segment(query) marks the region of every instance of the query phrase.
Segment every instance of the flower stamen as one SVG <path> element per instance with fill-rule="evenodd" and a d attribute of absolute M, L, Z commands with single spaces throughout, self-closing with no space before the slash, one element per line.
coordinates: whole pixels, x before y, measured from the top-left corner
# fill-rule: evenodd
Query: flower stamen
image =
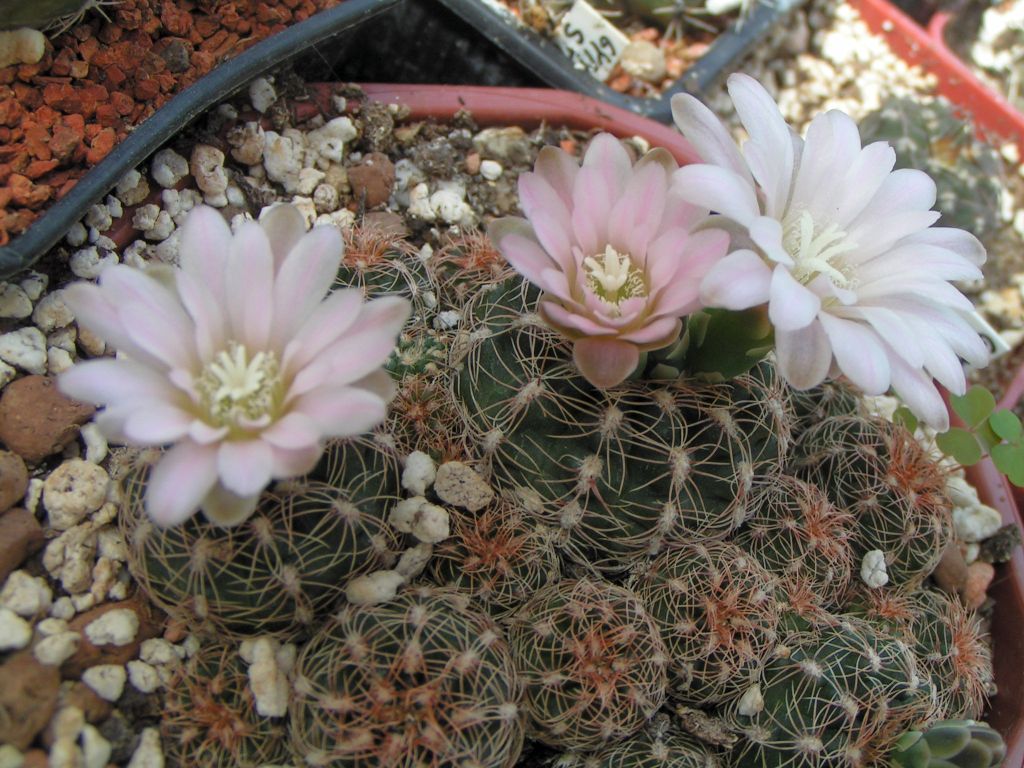
<path fill-rule="evenodd" d="M 821 228 L 807 209 L 798 209 L 787 214 L 783 223 L 783 246 L 796 263 L 792 271 L 793 278 L 806 285 L 819 275 L 823 275 L 839 288 L 852 288 L 851 270 L 840 257 L 857 247 L 842 229 L 833 223 Z"/>
<path fill-rule="evenodd" d="M 195 383 L 208 423 L 218 426 L 237 427 L 247 427 L 273 416 L 280 404 L 283 392 L 283 384 L 277 359 L 273 351 L 259 351 L 249 359 L 249 352 L 245 346 L 236 342 L 230 342 L 227 349 L 222 351 L 205 366 Z"/>
<path fill-rule="evenodd" d="M 617 310 L 622 301 L 639 296 L 647 296 L 647 291 L 642 272 L 636 266 L 628 255 L 619 253 L 611 245 L 607 245 L 602 255 L 586 257 L 583 262 L 587 284 L 597 297 L 612 308 Z"/>

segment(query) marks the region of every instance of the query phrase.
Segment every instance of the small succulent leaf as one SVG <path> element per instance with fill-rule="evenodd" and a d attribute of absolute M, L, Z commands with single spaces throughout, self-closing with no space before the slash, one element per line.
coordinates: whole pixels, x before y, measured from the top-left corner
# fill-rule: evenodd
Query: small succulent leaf
<path fill-rule="evenodd" d="M 936 444 L 945 454 L 952 457 L 963 466 L 971 466 L 979 461 L 982 456 L 981 448 L 975 436 L 966 429 L 956 427 L 936 436 Z"/>
<path fill-rule="evenodd" d="M 990 452 L 994 446 L 998 445 L 1004 441 L 992 428 L 989 421 L 985 421 L 974 430 L 975 437 L 982 447 L 983 452 Z"/>
<path fill-rule="evenodd" d="M 991 415 L 988 420 L 988 424 L 996 435 L 1010 443 L 1014 443 L 1019 442 L 1024 431 L 1019 417 L 1014 413 L 1006 409 L 1001 409 Z"/>
<path fill-rule="evenodd" d="M 997 468 L 1015 485 L 1019 487 L 1024 487 L 1024 446 L 1003 444 L 992 447 L 991 456 Z"/>
<path fill-rule="evenodd" d="M 995 410 L 996 404 L 995 398 L 990 391 L 979 385 L 974 385 L 962 396 L 951 396 L 951 402 L 954 410 L 965 423 L 968 428 L 974 428 L 981 424 Z"/>
<path fill-rule="evenodd" d="M 918 428 L 919 422 L 917 418 L 907 406 L 901 405 L 896 410 L 893 415 L 892 419 L 894 423 L 903 425 L 909 431 L 913 433 Z"/>
<path fill-rule="evenodd" d="M 931 754 L 933 758 L 953 758 L 960 754 L 971 742 L 971 731 L 967 728 L 959 725 L 950 724 L 931 727 L 926 734 L 926 738 L 929 744 Z"/>

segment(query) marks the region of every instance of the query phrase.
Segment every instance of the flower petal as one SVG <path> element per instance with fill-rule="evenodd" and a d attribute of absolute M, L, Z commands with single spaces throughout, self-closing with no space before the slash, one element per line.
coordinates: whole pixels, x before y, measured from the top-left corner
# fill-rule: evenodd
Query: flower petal
<path fill-rule="evenodd" d="M 350 437 L 368 432 L 383 421 L 386 415 L 386 407 L 384 401 L 376 394 L 364 389 L 343 386 L 318 389 L 303 395 L 295 401 L 292 410 L 307 417 L 315 424 L 321 435 L 328 437 Z M 284 445 L 278 447 L 290 447 Z"/>
<path fill-rule="evenodd" d="M 700 297 L 705 306 L 737 310 L 749 308 L 769 301 L 772 271 L 755 252 L 747 250 L 738 250 L 728 255 L 713 265 L 702 281 L 700 287 Z"/>
<path fill-rule="evenodd" d="M 292 410 L 261 432 L 261 437 L 275 447 L 293 450 L 302 449 L 319 443 L 323 436 L 313 419 L 306 414 L 298 411 Z"/>
<path fill-rule="evenodd" d="M 716 165 L 731 171 L 752 186 L 753 182 L 748 168 L 730 134 L 713 112 L 696 98 L 688 94 L 675 94 L 670 101 L 674 122 L 686 138 L 694 147 L 705 163 Z"/>
<path fill-rule="evenodd" d="M 166 452 L 153 469 L 148 480 L 145 503 L 147 515 L 159 525 L 169 526 L 181 523 L 195 512 L 217 480 L 216 447 L 198 445 L 190 441 L 182 441 Z"/>
<path fill-rule="evenodd" d="M 836 362 L 845 375 L 857 386 L 867 394 L 876 395 L 884 393 L 890 387 L 890 366 L 888 357 L 878 336 L 868 327 L 857 322 L 839 318 L 824 312 L 817 316 L 829 339 Z"/>
<path fill-rule="evenodd" d="M 689 202 L 709 209 L 732 219 L 745 226 L 749 226 L 760 213 L 754 187 L 741 176 L 730 170 L 709 165 L 691 165 L 680 168 L 675 174 L 676 182 L 675 187 L 681 197 Z"/>
<path fill-rule="evenodd" d="M 123 427 L 124 434 L 133 444 L 141 446 L 157 446 L 174 442 L 187 435 L 194 418 L 191 415 L 171 405 L 156 404 L 148 407 L 136 409 L 125 421 Z"/>
<path fill-rule="evenodd" d="M 770 290 L 769 317 L 776 330 L 793 331 L 806 327 L 815 319 L 821 307 L 821 300 L 817 295 L 793 278 L 788 267 L 780 264 L 775 267 L 772 276 Z"/>
<path fill-rule="evenodd" d="M 573 237 L 571 218 L 568 208 L 559 195 L 543 177 L 535 173 L 529 172 L 520 175 L 518 182 L 520 205 L 527 217 L 537 240 L 545 252 L 556 262 L 563 265 L 569 263 Z"/>
<path fill-rule="evenodd" d="M 216 458 L 216 468 L 224 489 L 238 496 L 249 497 L 257 494 L 268 485 L 272 477 L 272 451 L 267 443 L 259 439 L 249 440 L 230 440 L 220 443 Z"/>
<path fill-rule="evenodd" d="M 305 218 L 296 206 L 285 204 L 274 204 L 262 210 L 259 217 L 259 223 L 267 237 L 273 257 L 275 272 L 279 269 L 288 255 L 306 233 L 306 227 Z"/>
<path fill-rule="evenodd" d="M 779 331 L 775 337 L 775 350 L 778 370 L 785 380 L 796 389 L 806 389 L 816 386 L 822 382 L 828 374 L 832 360 L 832 350 L 827 337 L 820 323 L 816 321 L 805 327 L 795 331 Z"/>
<path fill-rule="evenodd" d="M 493 221 L 488 227 L 487 235 L 513 268 L 531 282 L 545 289 L 543 272 L 554 267 L 561 271 L 566 271 L 569 267 L 570 254 L 563 254 L 568 261 L 558 263 L 538 242 L 531 226 L 525 219 L 514 217 L 507 217 Z"/>
<path fill-rule="evenodd" d="M 570 154 L 556 147 L 546 146 L 539 151 L 533 172 L 544 178 L 554 191 L 562 200 L 567 211 L 571 209 L 573 190 L 576 176 L 579 171 L 579 164 Z"/>
<path fill-rule="evenodd" d="M 750 137 L 742 151 L 754 177 L 765 193 L 767 215 L 780 218 L 785 211 L 794 174 L 794 156 L 791 132 L 774 101 L 764 88 L 753 77 L 740 73 L 734 73 L 728 79 L 728 91 L 739 116 Z"/>
<path fill-rule="evenodd" d="M 897 356 L 890 356 L 892 386 L 893 390 L 918 418 L 937 431 L 943 432 L 949 429 L 949 415 L 944 402 L 933 382 L 923 371 L 911 368 Z"/>
<path fill-rule="evenodd" d="M 639 350 L 634 344 L 610 338 L 598 338 L 588 337 L 576 341 L 573 347 L 574 362 L 582 375 L 596 388 L 605 389 L 615 386 L 627 378 L 635 369 L 639 363 Z"/>
<path fill-rule="evenodd" d="M 208 206 L 203 205 L 192 208 L 182 225 L 179 251 L 181 268 L 190 275 L 199 284 L 204 285 L 214 298 L 216 303 L 223 305 L 226 299 L 225 282 L 227 271 L 227 258 L 232 237 L 230 227 L 218 211 Z"/>
<path fill-rule="evenodd" d="M 270 345 L 276 349 L 281 349 L 295 334 L 328 293 L 338 273 L 344 247 L 340 233 L 335 227 L 317 226 L 303 236 L 284 259 L 273 282 L 273 312 L 274 326 L 271 330 Z"/>
<path fill-rule="evenodd" d="M 669 177 L 663 165 L 653 160 L 649 160 L 645 163 L 638 164 L 630 178 L 622 195 L 609 213 L 608 230 L 608 241 L 618 252 L 629 254 L 640 263 L 644 261 L 648 244 L 659 228 L 665 207 Z"/>
<path fill-rule="evenodd" d="M 356 288 L 337 290 L 333 293 L 312 312 L 291 341 L 287 343 L 282 357 L 281 366 L 285 376 L 289 377 L 318 357 L 320 353 L 345 333 L 356 322 L 363 304 L 362 292 Z"/>
<path fill-rule="evenodd" d="M 249 496 L 239 496 L 229 491 L 218 482 L 201 502 L 201 508 L 204 515 L 212 524 L 224 527 L 232 527 L 238 525 L 246 520 L 256 511 L 260 495 L 256 494 Z"/>
<path fill-rule="evenodd" d="M 251 221 L 242 224 L 234 234 L 228 254 L 228 269 L 231 277 L 226 286 L 226 312 L 229 322 L 230 337 L 252 350 L 266 349 L 268 343 L 272 321 L 273 302 L 274 258 L 268 238 L 262 227 Z"/>
<path fill-rule="evenodd" d="M 102 358 L 78 363 L 58 376 L 58 387 L 62 393 L 79 401 L 100 405 L 108 402 L 149 400 L 157 402 L 174 400 L 180 394 L 161 372 L 135 361 L 124 359 Z"/>

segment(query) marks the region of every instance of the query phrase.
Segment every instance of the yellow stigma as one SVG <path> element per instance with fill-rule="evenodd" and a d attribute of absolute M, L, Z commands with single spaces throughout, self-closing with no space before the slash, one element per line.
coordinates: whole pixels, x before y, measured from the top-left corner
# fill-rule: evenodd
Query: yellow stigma
<path fill-rule="evenodd" d="M 249 359 L 249 353 L 244 345 L 230 341 L 228 348 L 222 351 L 206 366 L 195 382 L 208 423 L 218 426 L 243 427 L 274 416 L 283 398 L 283 384 L 277 359 L 272 351 L 259 351 Z"/>
<path fill-rule="evenodd" d="M 596 296 L 616 310 L 623 300 L 639 296 L 646 296 L 647 292 L 642 273 L 633 263 L 628 255 L 617 252 L 611 245 L 607 245 L 602 255 L 586 257 L 583 262 L 587 283 Z"/>
<path fill-rule="evenodd" d="M 792 271 L 793 278 L 806 285 L 819 275 L 825 275 L 836 287 L 847 288 L 852 287 L 852 278 L 849 269 L 841 257 L 857 246 L 848 239 L 847 233 L 833 223 L 823 228 L 818 226 L 810 212 L 804 209 L 797 209 L 788 213 L 783 222 L 783 246 L 796 263 Z"/>

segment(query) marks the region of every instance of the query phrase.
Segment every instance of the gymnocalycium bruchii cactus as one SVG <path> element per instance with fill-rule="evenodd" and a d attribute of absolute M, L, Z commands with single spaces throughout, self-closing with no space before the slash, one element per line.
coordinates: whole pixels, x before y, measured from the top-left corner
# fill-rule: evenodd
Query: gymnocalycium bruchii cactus
<path fill-rule="evenodd" d="M 321 445 L 299 418 L 265 436 L 274 461 L 251 515 L 232 528 L 192 519 L 166 529 L 153 526 L 140 511 L 147 467 L 126 473 L 122 523 L 131 543 L 131 567 L 145 590 L 212 649 L 211 632 L 229 639 L 268 634 L 300 643 L 288 716 L 272 723 L 287 731 L 292 757 L 308 765 L 513 768 L 527 739 L 556 759 L 609 768 L 629 766 L 815 768 L 884 764 L 927 743 L 934 759 L 951 739 L 922 737 L 938 718 L 977 718 L 992 677 L 982 624 L 956 598 L 935 592 L 929 578 L 940 554 L 955 544 L 946 473 L 903 426 L 872 416 L 857 387 L 878 395 L 892 386 L 928 424 L 941 424 L 932 377 L 958 391 L 958 360 L 976 358 L 977 346 L 947 309 L 958 304 L 950 280 L 972 277 L 983 256 L 968 235 L 927 227 L 926 195 L 899 195 L 913 174 L 890 174 L 888 148 L 853 147 L 849 123 L 833 115 L 809 133 L 800 155 L 761 91 L 741 77 L 730 88 L 753 137 L 745 152 L 732 151 L 693 100 L 678 100 L 678 117 L 706 162 L 679 168 L 665 150 L 634 158 L 610 135 L 594 137 L 581 162 L 550 146 L 539 153 L 535 172 L 519 176 L 524 218 L 494 223 L 490 234 L 428 232 L 435 256 L 393 234 L 349 232 L 345 257 L 316 263 L 353 291 L 341 299 L 402 297 L 404 327 L 384 339 L 371 324 L 327 363 L 307 351 L 309 372 L 287 383 L 298 400 L 344 368 L 368 397 L 389 407 L 361 436 Z M 289 359 L 285 343 L 256 357 L 218 362 L 216 400 L 242 404 Z M 477 507 L 460 503 L 440 471 L 452 458 L 477 471 L 492 501 Z M 825 132 L 883 186 L 853 194 L 820 145 Z M 189 422 L 187 440 L 241 442 L 266 426 L 241 415 L 226 435 Z M 438 516 L 429 541 L 396 532 L 399 505 Z M 328 298 L 304 336 L 308 351 L 328 341 L 335 303 Z M 987 429 L 1011 446 L 1020 430 L 986 415 L 967 430 Z M 269 426 L 293 402 L 275 390 L 259 401 Z M 900 205 L 901 245 L 875 227 Z M 274 252 L 306 236 L 290 213 Z M 368 584 L 379 575 L 394 589 L 345 590 L 353 576 Z M 382 353 L 375 369 L 359 356 L 364 344 Z M 843 213 L 829 220 L 818 199 L 833 200 Z M 228 715 L 248 702 L 244 679 Z M 334 428 L 352 411 L 326 409 Z M 182 312 L 195 299 L 184 277 Z M 412 472 L 411 450 L 427 452 Z"/>

